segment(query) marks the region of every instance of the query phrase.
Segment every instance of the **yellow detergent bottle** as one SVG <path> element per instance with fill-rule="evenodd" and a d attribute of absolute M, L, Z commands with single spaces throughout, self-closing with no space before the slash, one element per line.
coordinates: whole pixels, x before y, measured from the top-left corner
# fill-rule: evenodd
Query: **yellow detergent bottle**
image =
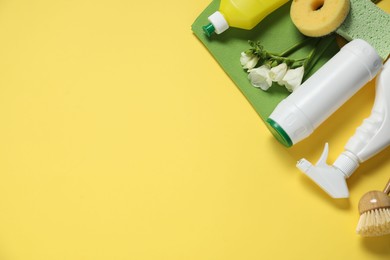
<path fill-rule="evenodd" d="M 218 34 L 222 33 L 230 27 L 234 27 L 249 30 L 256 26 L 261 20 L 278 8 L 289 1 L 287 0 L 221 0 L 219 10 L 208 17 L 210 23 L 202 28 L 207 36 L 211 36 L 214 32 Z"/>

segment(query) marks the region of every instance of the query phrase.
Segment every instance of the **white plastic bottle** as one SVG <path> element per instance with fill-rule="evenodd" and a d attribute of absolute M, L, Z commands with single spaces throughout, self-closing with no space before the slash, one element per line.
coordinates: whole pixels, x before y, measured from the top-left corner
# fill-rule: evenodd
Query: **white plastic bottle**
<path fill-rule="evenodd" d="M 357 39 L 347 44 L 333 57 L 295 91 L 282 101 L 278 105 L 267 120 L 269 127 L 276 138 L 283 144 L 288 147 L 292 146 L 307 137 L 322 123 L 363 86 L 368 82 L 373 79 L 378 72 L 382 67 L 383 61 L 372 46 L 363 40 Z"/>

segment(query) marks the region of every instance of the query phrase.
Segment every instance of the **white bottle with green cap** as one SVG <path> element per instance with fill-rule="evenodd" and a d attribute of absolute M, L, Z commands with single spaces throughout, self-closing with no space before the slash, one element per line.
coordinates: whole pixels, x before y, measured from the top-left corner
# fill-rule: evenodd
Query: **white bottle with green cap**
<path fill-rule="evenodd" d="M 267 120 L 268 125 L 275 137 L 284 145 L 289 147 L 308 137 L 311 133 L 364 85 L 375 77 L 378 72 L 382 67 L 383 61 L 372 46 L 364 40 L 356 39 L 347 44 L 333 57 L 297 89 L 285 99 L 281 101 L 271 114 Z"/>
<path fill-rule="evenodd" d="M 225 31 L 230 27 L 233 27 L 250 30 L 254 27 L 262 20 L 268 15 L 284 4 L 288 2 L 288 0 L 221 0 L 219 10 L 208 17 L 210 23 L 202 28 L 207 36 L 211 36 L 213 33 L 220 34 Z"/>

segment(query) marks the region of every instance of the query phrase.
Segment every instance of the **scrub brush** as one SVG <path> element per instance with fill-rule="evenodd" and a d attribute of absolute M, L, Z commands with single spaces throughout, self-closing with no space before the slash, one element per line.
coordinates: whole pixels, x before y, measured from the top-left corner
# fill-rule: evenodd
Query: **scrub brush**
<path fill-rule="evenodd" d="M 383 192 L 379 191 L 370 191 L 367 193 L 360 199 L 358 208 L 361 215 L 357 227 L 356 232 L 361 235 L 366 237 L 379 236 L 390 234 L 390 196 L 389 198 L 390 190 L 390 178 Z"/>

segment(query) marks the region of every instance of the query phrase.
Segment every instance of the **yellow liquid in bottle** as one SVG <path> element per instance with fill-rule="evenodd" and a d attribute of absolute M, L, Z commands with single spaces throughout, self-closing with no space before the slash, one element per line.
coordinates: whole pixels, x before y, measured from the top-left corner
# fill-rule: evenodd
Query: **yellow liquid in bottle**
<path fill-rule="evenodd" d="M 229 25 L 229 26 L 249 30 L 256 26 L 256 25 L 268 15 L 278 8 L 284 4 L 288 2 L 288 0 L 221 0 L 219 11 L 222 13 Z"/>
<path fill-rule="evenodd" d="M 250 30 L 254 27 L 263 19 L 268 15 L 284 4 L 288 2 L 288 0 L 221 0 L 219 10 L 207 18 L 210 23 L 202 28 L 207 36 L 210 36 L 214 33 L 220 34 L 230 27 L 233 27 Z"/>

